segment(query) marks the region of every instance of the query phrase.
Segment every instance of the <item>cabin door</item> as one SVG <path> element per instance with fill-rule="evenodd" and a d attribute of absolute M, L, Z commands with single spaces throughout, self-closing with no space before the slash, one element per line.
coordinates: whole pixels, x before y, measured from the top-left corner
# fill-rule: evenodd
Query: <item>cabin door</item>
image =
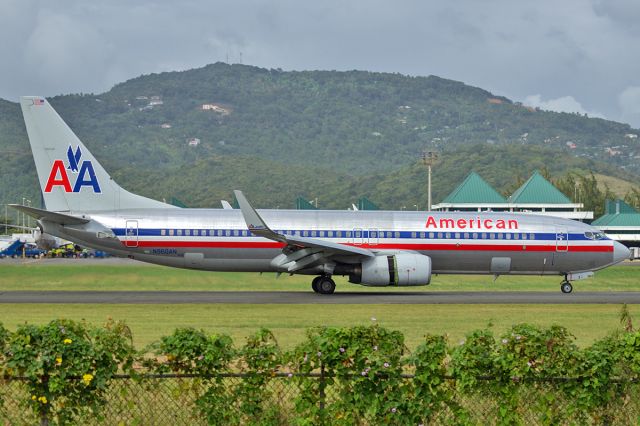
<path fill-rule="evenodd" d="M 138 226 L 138 220 L 127 220 L 126 222 L 125 239 L 124 237 L 126 247 L 138 247 L 138 237 L 139 233 Z"/>
<path fill-rule="evenodd" d="M 556 252 L 568 252 L 568 232 L 566 227 L 556 227 Z"/>

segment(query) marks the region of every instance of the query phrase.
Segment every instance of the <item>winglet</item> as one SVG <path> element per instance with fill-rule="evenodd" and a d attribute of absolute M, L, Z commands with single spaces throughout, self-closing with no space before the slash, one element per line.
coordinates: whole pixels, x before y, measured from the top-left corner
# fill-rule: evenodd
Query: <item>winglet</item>
<path fill-rule="evenodd" d="M 271 230 L 257 212 L 250 204 L 242 192 L 238 190 L 234 190 L 234 194 L 235 196 L 249 231 L 265 238 L 277 241 L 286 242 L 285 237 Z"/>

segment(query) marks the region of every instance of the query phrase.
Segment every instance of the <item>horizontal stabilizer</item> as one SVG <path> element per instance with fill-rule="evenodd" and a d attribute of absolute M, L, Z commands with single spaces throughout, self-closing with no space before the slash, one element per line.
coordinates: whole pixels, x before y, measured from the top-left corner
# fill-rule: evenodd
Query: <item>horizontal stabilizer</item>
<path fill-rule="evenodd" d="M 62 225 L 77 225 L 89 223 L 90 219 L 54 212 L 16 204 L 9 204 L 9 206 L 18 210 L 38 220 L 42 220 Z"/>

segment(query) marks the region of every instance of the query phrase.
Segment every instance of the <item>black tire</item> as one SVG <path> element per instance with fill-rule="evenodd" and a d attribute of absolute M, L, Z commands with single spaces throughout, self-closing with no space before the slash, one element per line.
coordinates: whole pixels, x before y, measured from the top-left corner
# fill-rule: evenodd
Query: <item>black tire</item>
<path fill-rule="evenodd" d="M 320 276 L 316 276 L 312 281 L 312 288 L 315 293 L 319 293 L 318 284 L 318 282 L 324 277 Z"/>
<path fill-rule="evenodd" d="M 573 288 L 571 283 L 567 282 L 563 282 L 562 284 L 561 282 L 561 291 L 566 294 L 568 294 L 572 292 Z"/>
<path fill-rule="evenodd" d="M 334 281 L 329 277 L 321 277 L 317 284 L 318 292 L 318 293 L 326 295 L 334 293 L 335 289 L 336 286 Z"/>

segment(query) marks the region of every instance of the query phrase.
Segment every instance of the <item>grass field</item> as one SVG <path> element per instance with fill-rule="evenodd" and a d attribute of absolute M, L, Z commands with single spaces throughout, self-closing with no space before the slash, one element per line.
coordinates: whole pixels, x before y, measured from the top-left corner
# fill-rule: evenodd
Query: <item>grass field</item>
<path fill-rule="evenodd" d="M 21 323 L 45 323 L 56 318 L 82 319 L 99 326 L 110 317 L 127 322 L 133 330 L 135 346 L 141 348 L 178 328 L 191 326 L 213 332 L 230 334 L 239 346 L 244 343 L 244 338 L 263 326 L 271 329 L 285 348 L 290 348 L 304 339 L 305 329 L 319 325 L 342 326 L 371 324 L 374 317 L 381 325 L 404 332 L 408 348 L 414 348 L 426 333 L 448 334 L 453 345 L 469 331 L 492 324 L 497 336 L 515 323 L 526 322 L 541 325 L 562 324 L 576 336 L 579 345 L 587 345 L 617 328 L 620 306 L 614 305 L 250 305 L 227 304 L 195 305 L 130 305 L 0 304 L 0 321 L 11 330 Z M 190 271 L 151 266 L 83 264 L 59 265 L 46 265 L 35 262 L 27 264 L 4 264 L 0 260 L 0 291 L 21 290 L 295 290 L 310 291 L 309 277 L 282 277 L 278 280 L 271 274 L 219 273 Z M 492 277 L 462 276 L 438 276 L 433 279 L 431 286 L 410 288 L 411 291 L 469 291 L 473 290 L 516 291 L 522 290 L 559 291 L 560 277 L 501 277 L 494 283 Z M 575 291 L 640 291 L 640 267 L 620 266 L 598 272 L 595 278 L 574 283 Z M 339 278 L 337 291 L 371 291 L 367 288 L 349 284 Z M 628 308 L 640 326 L 640 306 L 633 305 Z"/>
<path fill-rule="evenodd" d="M 496 334 L 500 334 L 514 324 L 524 322 L 545 326 L 560 324 L 566 326 L 577 338 L 578 345 L 587 345 L 619 327 L 618 321 L 620 306 L 612 305 L 241 305 L 235 304 L 189 305 L 46 305 L 16 304 L 12 305 L 0 305 L 0 321 L 12 331 L 18 325 L 25 322 L 40 324 L 56 318 L 83 319 L 95 325 L 102 325 L 109 317 L 127 321 L 133 332 L 135 346 L 140 349 L 162 336 L 170 334 L 176 327 L 191 327 L 202 328 L 210 332 L 231 334 L 237 345 L 243 345 L 245 337 L 262 327 L 271 329 L 282 346 L 289 349 L 303 340 L 307 328 L 321 325 L 336 326 L 367 325 L 375 318 L 377 323 L 389 328 L 402 331 L 405 335 L 407 347 L 413 348 L 419 344 L 426 333 L 449 334 L 451 344 L 458 342 L 468 332 L 492 324 Z M 629 306 L 630 313 L 640 322 L 640 306 Z"/>
<path fill-rule="evenodd" d="M 278 280 L 274 274 L 241 273 L 196 271 L 156 266 L 110 263 L 100 264 L 99 260 L 90 263 L 80 260 L 55 264 L 32 261 L 21 264 L 0 260 L 0 291 L 21 290 L 77 290 L 114 291 L 119 290 L 174 291 L 178 290 L 193 291 L 257 291 L 310 291 L 311 276 L 281 276 Z M 500 291 L 559 291 L 560 276 L 500 276 L 495 282 L 492 276 L 442 275 L 433 277 L 431 285 L 420 287 L 405 287 L 369 288 L 348 283 L 344 277 L 336 277 L 337 291 L 428 291 L 479 291 L 483 290 Z M 640 291 L 640 267 L 630 266 L 618 266 L 596 272 L 595 278 L 573 282 L 575 291 Z"/>

